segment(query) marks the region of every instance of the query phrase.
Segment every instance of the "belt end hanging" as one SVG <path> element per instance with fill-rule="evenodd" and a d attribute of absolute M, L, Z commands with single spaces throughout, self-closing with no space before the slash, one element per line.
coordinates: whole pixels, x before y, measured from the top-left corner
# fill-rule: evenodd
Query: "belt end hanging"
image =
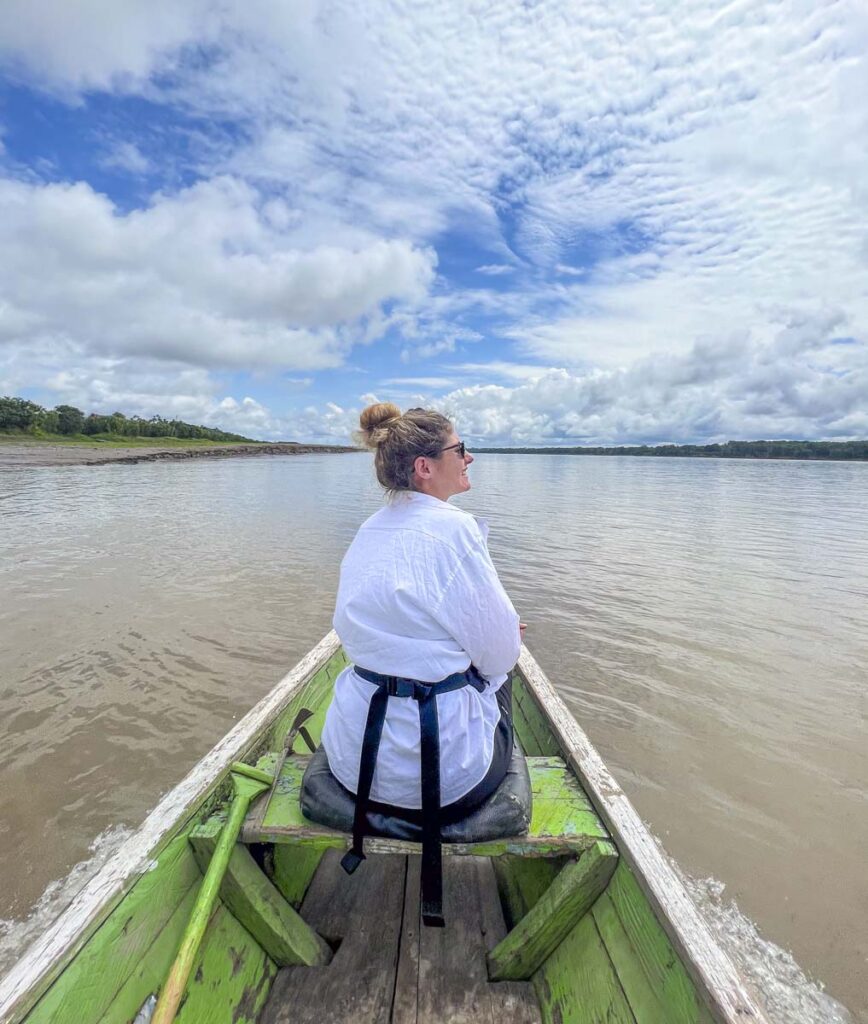
<path fill-rule="evenodd" d="M 445 927 L 445 920 L 442 912 L 442 908 L 425 908 L 423 905 L 422 918 L 423 924 L 428 927 L 442 928 Z"/>
<path fill-rule="evenodd" d="M 366 858 L 363 852 L 350 849 L 341 860 L 340 864 L 343 869 L 348 875 L 352 875 L 359 866 Z"/>

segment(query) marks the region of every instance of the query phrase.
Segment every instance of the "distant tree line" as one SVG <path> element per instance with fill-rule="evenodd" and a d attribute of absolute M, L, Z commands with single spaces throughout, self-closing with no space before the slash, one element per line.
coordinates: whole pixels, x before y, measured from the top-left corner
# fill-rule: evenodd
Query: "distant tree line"
<path fill-rule="evenodd" d="M 572 447 L 473 448 L 474 452 L 537 454 L 613 455 L 682 457 L 778 459 L 823 460 L 868 460 L 868 440 L 848 441 L 758 440 L 754 441 L 730 441 L 720 444 L 695 445 L 691 444 L 679 445 L 670 444 L 654 446 Z"/>
<path fill-rule="evenodd" d="M 98 435 L 105 434 L 126 437 L 167 437 L 183 439 L 203 439 L 215 441 L 250 441 L 251 439 L 221 430 L 187 423 L 177 419 L 168 420 L 156 415 L 148 420 L 137 416 L 128 417 L 121 411 L 106 415 L 92 413 L 87 415 L 72 405 L 59 405 L 49 410 L 31 401 L 20 398 L 6 396 L 0 398 L 0 432 L 27 434 L 37 436 L 41 434 L 80 435 Z"/>

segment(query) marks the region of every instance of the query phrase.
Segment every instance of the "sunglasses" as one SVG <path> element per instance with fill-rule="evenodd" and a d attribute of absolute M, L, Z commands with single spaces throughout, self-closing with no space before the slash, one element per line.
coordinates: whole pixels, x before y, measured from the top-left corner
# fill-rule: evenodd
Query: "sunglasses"
<path fill-rule="evenodd" d="M 464 442 L 460 442 L 458 443 L 441 449 L 441 452 L 452 450 L 456 450 L 460 458 L 464 458 L 466 453 L 466 447 Z"/>

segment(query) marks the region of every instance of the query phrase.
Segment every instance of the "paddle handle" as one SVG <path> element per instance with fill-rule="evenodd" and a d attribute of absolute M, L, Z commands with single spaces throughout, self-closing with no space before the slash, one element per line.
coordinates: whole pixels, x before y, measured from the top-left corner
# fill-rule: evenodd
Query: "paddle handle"
<path fill-rule="evenodd" d="M 245 772 L 242 777 L 233 770 L 232 778 L 235 789 L 235 795 L 227 821 L 222 830 L 201 886 L 196 902 L 170 973 L 161 991 L 151 1024 L 172 1024 L 184 992 L 206 927 L 210 919 L 234 846 L 243 823 L 251 800 L 266 788 L 268 783 Z M 271 777 L 262 773 L 270 784 Z"/>

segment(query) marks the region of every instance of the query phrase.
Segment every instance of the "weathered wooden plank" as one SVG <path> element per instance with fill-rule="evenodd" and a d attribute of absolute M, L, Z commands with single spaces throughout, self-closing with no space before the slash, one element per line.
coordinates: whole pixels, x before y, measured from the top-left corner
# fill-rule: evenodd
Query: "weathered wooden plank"
<path fill-rule="evenodd" d="M 632 1013 L 598 932 L 592 915 L 588 914 L 582 918 L 533 978 L 544 1024 L 640 1024 Z"/>
<path fill-rule="evenodd" d="M 518 713 L 520 720 L 518 731 L 523 748 L 528 755 L 537 756 L 562 756 L 557 737 L 533 700 L 522 677 L 517 673 L 514 677 L 512 690 L 514 715 Z"/>
<path fill-rule="evenodd" d="M 554 879 L 570 858 L 524 858 L 512 856 L 505 856 L 491 860 L 496 878 L 506 921 L 509 927 L 513 927 L 549 888 Z"/>
<path fill-rule="evenodd" d="M 443 844 L 444 855 L 501 856 L 507 854 L 534 856 L 560 856 L 592 847 L 595 841 L 609 836 L 578 781 L 561 760 L 552 757 L 528 758 L 533 798 L 532 826 L 528 835 L 472 844 Z M 293 756 L 286 761 L 273 794 L 261 796 L 252 809 L 240 835 L 245 842 L 297 842 L 316 849 L 347 848 L 350 842 L 348 834 L 327 829 L 310 822 L 302 815 L 299 800 L 302 777 L 309 758 L 302 756 Z M 419 853 L 419 844 L 372 837 L 365 841 L 371 852 L 409 854 Z M 271 770 L 276 758 L 274 754 L 263 757 L 258 765 L 267 771 Z"/>
<path fill-rule="evenodd" d="M 511 1024 L 542 1024 L 538 1002 L 531 983 L 510 981 L 494 984 L 490 983 L 488 987 L 494 1023 L 507 1022 Z M 477 873 L 477 885 L 480 901 L 480 918 L 484 956 L 508 934 L 500 900 L 498 896 L 498 887 L 493 868 L 494 862 L 488 858 L 473 858 L 471 862 Z"/>
<path fill-rule="evenodd" d="M 745 986 L 734 967 L 718 945 L 696 907 L 630 802 L 531 654 L 523 646 L 518 668 L 527 685 L 527 691 L 557 737 L 565 756 L 610 832 L 621 854 L 631 867 L 659 922 L 665 931 L 715 1020 L 725 1024 L 767 1024 L 767 1018 Z"/>
<path fill-rule="evenodd" d="M 540 746 L 535 736 L 532 723 L 526 717 L 522 706 L 518 701 L 513 690 L 512 710 L 513 714 L 513 724 L 515 735 L 522 750 L 527 756 L 535 756 L 541 754 Z"/>
<path fill-rule="evenodd" d="M 302 907 L 303 917 L 320 933 L 339 945 L 329 967 L 288 967 L 280 971 L 261 1019 L 261 1024 L 318 1024 L 344 1021 L 356 1024 L 388 1024 L 395 981 L 406 873 L 406 860 L 402 857 L 371 857 L 350 877 L 339 867 L 339 858 L 329 853 L 323 860 Z"/>
<path fill-rule="evenodd" d="M 235 917 L 259 943 L 280 968 L 290 964 L 321 965 L 329 963 L 332 957 L 331 949 L 286 901 L 277 889 L 268 879 L 243 845 L 236 843 L 220 888 L 220 898 Z M 220 832 L 209 837 L 200 834 L 190 840 L 198 863 L 203 873 L 207 870 Z"/>
<path fill-rule="evenodd" d="M 177 1024 L 256 1024 L 278 970 L 259 945 L 224 907 L 218 905 L 209 925 L 192 971 L 183 1002 L 176 1017 Z"/>
<path fill-rule="evenodd" d="M 434 930 L 422 928 L 420 917 L 420 857 L 409 857 L 399 958 L 392 1011 L 392 1024 L 416 1024 L 421 1021 L 439 1020 L 457 1024 L 461 1021 L 509 1022 L 513 1024 L 540 1024 L 540 1015 L 533 987 L 527 982 L 489 983 L 485 963 L 486 954 L 506 933 L 491 862 L 485 858 L 470 858 L 463 862 L 449 861 L 444 872 L 446 928 Z"/>
<path fill-rule="evenodd" d="M 195 902 L 199 887 L 195 884 L 178 905 L 169 920 L 140 958 L 134 972 L 125 982 L 100 1020 L 98 1024 L 128 1024 L 136 1015 L 149 996 L 157 993 L 167 976 L 175 957 Z"/>
<path fill-rule="evenodd" d="M 293 698 L 282 712 L 276 717 L 268 734 L 268 746 L 274 749 L 282 749 L 285 738 L 299 710 L 304 707 L 314 712 L 314 717 L 307 724 L 316 743 L 320 741 L 325 712 L 331 701 L 335 679 L 348 663 L 346 656 L 342 649 L 338 649 L 319 669 Z M 296 753 L 308 753 L 308 748 L 300 736 L 296 741 L 293 748 Z"/>
<path fill-rule="evenodd" d="M 548 757 L 528 759 L 533 795 L 532 819 L 529 833 L 536 837 L 564 837 L 576 835 L 589 835 L 598 838 L 607 838 L 608 834 L 599 819 L 577 778 L 560 758 Z"/>
<path fill-rule="evenodd" d="M 0 982 L 0 1024 L 17 1024 L 116 910 L 120 902 L 146 873 L 149 865 L 173 839 L 182 836 L 203 807 L 223 786 L 232 762 L 243 760 L 263 741 L 269 727 L 318 669 L 339 652 L 339 642 L 335 633 L 330 631 L 281 681 L 264 699 L 235 726 L 158 805 L 135 834 L 97 875 L 78 894 L 67 909 L 43 934 Z"/>
<path fill-rule="evenodd" d="M 485 965 L 486 950 L 483 937 L 477 872 L 471 859 L 454 860 L 444 866 L 444 894 L 443 905 L 446 928 L 422 928 L 420 938 L 418 993 L 418 1024 L 478 1024 L 495 1024 Z M 420 903 L 416 900 L 417 914 Z"/>
<path fill-rule="evenodd" d="M 593 848 L 586 852 L 579 860 L 564 866 L 549 888 L 513 929 L 488 955 L 489 976 L 492 980 L 529 979 L 570 932 L 580 918 L 588 911 L 608 883 L 617 862 L 617 853 L 612 844 L 599 840 Z"/>
<path fill-rule="evenodd" d="M 626 864 L 622 862 L 618 867 L 607 890 L 598 900 L 592 910 L 597 926 L 635 1016 L 643 1024 L 706 1024 L 712 1020 L 709 1012 L 697 998 L 696 990 Z"/>
<path fill-rule="evenodd" d="M 161 855 L 155 868 L 143 876 L 106 922 L 34 1008 L 28 1018 L 28 1024 L 38 1024 L 69 1020 L 96 1021 L 103 1016 L 120 990 L 137 968 L 141 959 L 190 890 L 201 881 L 201 874 L 185 838 L 181 837 L 171 843 Z"/>
<path fill-rule="evenodd" d="M 272 860 L 273 866 L 273 879 L 274 883 L 285 899 L 296 909 L 300 907 L 321 860 L 324 850 L 292 844 L 279 844 L 274 847 Z"/>
<path fill-rule="evenodd" d="M 421 856 L 409 856 L 407 860 L 407 868 L 399 945 L 399 951 L 392 1005 L 391 1024 L 418 1024 L 418 996 L 421 922 L 420 908 Z"/>

